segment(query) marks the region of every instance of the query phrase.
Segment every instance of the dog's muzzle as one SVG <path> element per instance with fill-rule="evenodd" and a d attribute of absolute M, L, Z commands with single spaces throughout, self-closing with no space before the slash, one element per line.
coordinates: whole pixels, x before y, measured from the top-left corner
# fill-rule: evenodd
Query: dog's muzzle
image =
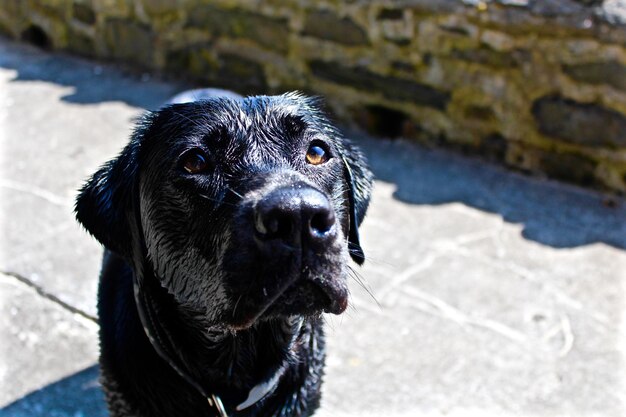
<path fill-rule="evenodd" d="M 283 177 L 275 186 L 250 193 L 250 204 L 243 204 L 238 218 L 235 237 L 231 249 L 233 256 L 225 256 L 232 261 L 224 265 L 229 274 L 229 288 L 234 307 L 233 324 L 235 328 L 246 328 L 261 317 L 286 316 L 327 312 L 340 315 L 348 306 L 348 292 L 345 269 L 347 250 L 345 240 L 341 237 L 342 226 L 329 197 L 322 191 L 304 181 L 285 181 Z"/>
<path fill-rule="evenodd" d="M 297 182 L 292 184 L 277 187 L 265 194 L 257 203 L 254 209 L 254 239 L 261 253 L 279 259 L 286 259 L 291 256 L 298 257 L 301 263 L 294 279 L 283 291 L 276 303 L 293 309 L 292 303 L 314 306 L 319 305 L 322 310 L 338 314 L 344 311 L 348 302 L 347 288 L 339 277 L 331 273 L 332 267 L 328 262 L 328 254 L 336 251 L 338 244 L 338 228 L 334 209 L 326 194 L 305 183 Z"/>

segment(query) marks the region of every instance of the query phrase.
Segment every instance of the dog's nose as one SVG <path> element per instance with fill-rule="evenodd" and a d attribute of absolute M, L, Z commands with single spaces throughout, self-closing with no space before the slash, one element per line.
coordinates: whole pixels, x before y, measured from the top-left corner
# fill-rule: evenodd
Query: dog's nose
<path fill-rule="evenodd" d="M 275 189 L 258 202 L 255 212 L 255 226 L 257 234 L 263 241 L 274 240 L 282 240 L 285 244 L 296 245 L 302 242 L 317 242 L 322 243 L 332 238 L 334 229 L 335 219 L 334 211 L 327 197 L 319 191 L 307 185 L 287 187 Z"/>

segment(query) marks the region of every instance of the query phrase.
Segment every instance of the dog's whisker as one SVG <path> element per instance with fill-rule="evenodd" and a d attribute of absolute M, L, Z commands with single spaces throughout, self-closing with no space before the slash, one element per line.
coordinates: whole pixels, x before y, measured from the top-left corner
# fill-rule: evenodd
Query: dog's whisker
<path fill-rule="evenodd" d="M 334 320 L 333 322 L 331 316 L 325 315 L 326 316 L 322 316 L 322 318 L 325 324 L 334 332 L 335 330 Z"/>
<path fill-rule="evenodd" d="M 244 198 L 244 196 L 243 196 L 239 193 L 233 189 L 229 187 L 226 187 L 227 190 L 231 192 L 237 196 L 241 199 L 243 200 Z"/>
<path fill-rule="evenodd" d="M 195 126 L 201 128 L 206 129 L 206 126 L 205 126 L 200 123 L 181 113 L 177 112 L 173 112 L 173 114 L 174 114 L 181 117 L 190 122 Z"/>
<path fill-rule="evenodd" d="M 348 267 L 348 274 L 354 281 L 358 283 L 358 284 L 373 300 L 379 307 L 383 307 L 382 306 L 373 293 L 370 287 L 366 283 L 364 279 L 360 276 L 360 274 L 351 267 Z"/>
<path fill-rule="evenodd" d="M 205 199 L 211 201 L 224 205 L 227 205 L 235 207 L 238 205 L 231 203 L 227 202 L 220 199 L 213 198 L 208 196 L 204 194 L 198 194 L 200 197 Z"/>
<path fill-rule="evenodd" d="M 243 297 L 244 294 L 242 292 L 238 298 L 233 309 L 232 315 L 233 319 L 236 315 L 237 308 L 240 302 Z"/>
<path fill-rule="evenodd" d="M 362 276 L 355 270 L 351 267 L 348 267 L 348 272 L 350 277 L 354 279 L 361 287 L 369 293 L 371 294 L 371 290 L 369 286 L 367 284 Z"/>

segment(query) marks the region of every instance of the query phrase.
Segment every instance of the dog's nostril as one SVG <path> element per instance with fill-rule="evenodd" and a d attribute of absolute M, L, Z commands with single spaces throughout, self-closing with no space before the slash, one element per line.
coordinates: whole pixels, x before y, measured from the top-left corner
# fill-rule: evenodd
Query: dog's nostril
<path fill-rule="evenodd" d="M 277 218 L 269 218 L 271 219 L 266 219 L 265 226 L 265 234 L 273 235 L 277 234 L 279 230 L 281 227 L 279 222 Z"/>
<path fill-rule="evenodd" d="M 335 220 L 333 212 L 324 210 L 314 214 L 310 221 L 310 229 L 313 235 L 323 235 L 329 231 L 335 223 Z"/>
<path fill-rule="evenodd" d="M 268 220 L 268 224 L 267 228 L 269 237 L 274 238 L 281 238 L 286 239 L 290 237 L 293 233 L 293 219 L 288 215 L 278 212 L 280 213 L 275 213 L 273 217 Z"/>
<path fill-rule="evenodd" d="M 293 218 L 287 213 L 279 209 L 272 210 L 260 210 L 257 214 L 255 225 L 257 232 L 263 237 L 269 239 L 277 239 L 275 238 L 289 239 L 293 233 Z"/>

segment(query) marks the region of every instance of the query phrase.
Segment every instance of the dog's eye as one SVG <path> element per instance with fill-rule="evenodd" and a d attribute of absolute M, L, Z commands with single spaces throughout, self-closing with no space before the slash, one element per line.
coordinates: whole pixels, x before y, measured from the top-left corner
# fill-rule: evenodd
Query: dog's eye
<path fill-rule="evenodd" d="M 181 161 L 182 168 L 189 173 L 194 174 L 201 173 L 207 169 L 209 165 L 206 155 L 200 150 L 195 149 L 187 152 L 182 156 Z"/>
<path fill-rule="evenodd" d="M 318 142 L 313 142 L 309 147 L 306 154 L 306 161 L 310 164 L 314 165 L 318 165 L 322 164 L 326 162 L 330 159 L 330 154 L 325 144 Z"/>

